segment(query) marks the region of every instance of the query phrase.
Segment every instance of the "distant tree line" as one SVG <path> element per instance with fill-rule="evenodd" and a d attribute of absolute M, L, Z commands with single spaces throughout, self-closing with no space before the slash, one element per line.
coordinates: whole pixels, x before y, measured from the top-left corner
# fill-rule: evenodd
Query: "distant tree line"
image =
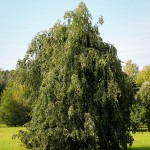
<path fill-rule="evenodd" d="M 131 118 L 134 123 L 134 124 L 138 131 L 141 126 L 147 126 L 149 132 L 150 130 L 150 65 L 145 66 L 141 71 L 139 70 L 137 65 L 134 63 L 132 63 L 132 60 L 128 60 L 124 66 L 123 65 L 123 70 L 130 78 L 134 84 L 137 92 L 136 91 L 135 99 L 135 103 L 133 104 L 133 108 L 131 114 Z"/>
<path fill-rule="evenodd" d="M 30 117 L 29 115 L 30 109 L 25 105 L 23 101 L 24 88 L 21 84 L 20 85 L 16 79 L 16 70 L 8 71 L 9 70 L 3 71 L 5 70 L 0 70 L 0 108 L 0 123 L 3 123 L 10 126 L 19 126 L 24 124 L 29 121 Z"/>
<path fill-rule="evenodd" d="M 14 71 L 13 70 L 11 71 L 7 70 L 5 71 L 1 69 L 0 70 L 0 97 L 2 95 L 3 91 L 5 88 L 7 84 L 11 79 L 11 77 Z"/>

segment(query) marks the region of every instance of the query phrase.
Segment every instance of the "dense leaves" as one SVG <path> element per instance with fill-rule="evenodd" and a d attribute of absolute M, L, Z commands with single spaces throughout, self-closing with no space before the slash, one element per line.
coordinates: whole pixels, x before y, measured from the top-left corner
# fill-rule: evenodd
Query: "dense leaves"
<path fill-rule="evenodd" d="M 135 81 L 136 76 L 139 71 L 138 66 L 134 63 L 132 63 L 132 60 L 128 60 L 124 66 L 123 67 L 123 71 L 131 78 Z"/>
<path fill-rule="evenodd" d="M 143 68 L 137 75 L 136 80 L 136 84 L 140 86 L 143 84 L 141 83 L 144 83 L 146 81 L 150 82 L 150 65 L 148 65 L 144 67 Z"/>
<path fill-rule="evenodd" d="M 150 117 L 150 111 L 149 113 L 150 108 L 149 103 L 150 105 L 150 99 L 149 95 L 150 91 L 149 85 L 150 81 L 150 65 L 146 65 L 148 66 L 143 67 L 143 69 L 137 73 L 134 79 L 135 83 L 136 81 L 137 90 L 139 91 L 137 91 L 135 104 L 133 106 L 133 112 L 131 116 L 132 116 L 133 121 L 135 121 L 135 123 L 136 123 L 138 127 L 140 127 L 144 125 L 145 127 L 145 125 L 147 126 L 149 131 L 150 131 L 150 120 L 149 115 Z"/>
<path fill-rule="evenodd" d="M 113 46 L 104 42 L 100 36 L 97 24 L 93 26 L 91 16 L 84 3 L 80 3 L 79 7 L 73 11 L 67 12 L 64 17 L 67 21 L 62 24 L 59 20 L 49 31 L 45 31 L 37 34 L 31 43 L 24 59 L 18 62 L 18 80 L 22 83 L 26 90 L 24 95 L 27 105 L 30 105 L 32 109 L 31 113 L 32 117 L 31 121 L 27 125 L 27 131 L 21 131 L 19 135 L 21 141 L 25 144 L 27 148 L 51 150 L 73 149 L 77 150 L 88 149 L 108 149 L 115 150 L 119 149 L 119 146 L 126 148 L 127 144 L 131 144 L 133 140 L 129 132 L 130 124 L 130 108 L 132 104 L 133 98 L 132 84 L 125 73 L 122 72 L 120 60 L 117 57 L 116 48 Z"/>
<path fill-rule="evenodd" d="M 1 70 L 0 71 L 0 123 L 3 123 L 10 126 L 15 126 L 22 125 L 30 120 L 29 113 L 30 109 L 25 106 L 23 106 L 23 99 L 22 94 L 23 96 L 23 88 L 21 85 L 17 85 L 17 79 L 16 82 L 14 77 L 13 77 L 14 75 L 15 77 L 13 69 L 12 71 L 5 70 L 7 71 Z M 14 79 L 14 83 L 13 81 Z"/>
<path fill-rule="evenodd" d="M 7 71 L 9 70 L 3 71 L 5 70 L 0 69 L 0 98 L 1 96 L 1 95 L 7 84 L 9 80 L 10 80 L 13 73 L 13 69 L 12 71 Z"/>
<path fill-rule="evenodd" d="M 26 123 L 30 120 L 30 116 L 29 115 L 30 109 L 26 106 L 23 103 L 22 97 L 23 95 L 23 87 L 20 85 L 15 88 L 14 85 L 15 84 L 11 81 L 7 86 L 3 93 L 1 98 L 0 113 L 0 122 L 5 124 L 9 126 L 20 126 Z"/>
<path fill-rule="evenodd" d="M 132 105 L 131 114 L 131 118 L 132 130 L 135 131 L 139 130 L 142 125 L 143 125 L 142 121 L 142 117 L 145 112 L 144 108 L 141 104 L 141 100 L 140 100 L 138 95 L 137 97 L 137 93 L 139 90 L 139 88 L 136 83 L 136 79 L 137 75 L 139 72 L 138 66 L 134 63 L 133 64 L 132 60 L 128 60 L 123 67 L 123 71 L 128 75 L 130 82 L 134 83 L 133 84 L 133 88 L 136 94 L 135 96 L 135 100 L 133 104 Z"/>
<path fill-rule="evenodd" d="M 150 82 L 146 81 L 147 82 L 144 82 L 140 88 L 139 92 L 138 93 L 138 97 L 141 101 L 140 103 L 141 105 L 144 109 L 144 114 L 142 116 L 142 122 L 147 125 L 149 132 L 150 130 Z"/>

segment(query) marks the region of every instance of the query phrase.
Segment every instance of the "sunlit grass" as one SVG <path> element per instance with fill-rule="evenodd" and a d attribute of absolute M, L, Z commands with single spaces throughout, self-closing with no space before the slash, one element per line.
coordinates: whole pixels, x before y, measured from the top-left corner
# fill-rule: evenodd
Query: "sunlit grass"
<path fill-rule="evenodd" d="M 12 139 L 12 136 L 18 132 L 20 130 L 25 128 L 19 127 L 8 127 L 4 125 L 0 125 L 0 150 L 26 150 L 25 148 L 21 146 L 21 142 L 16 138 L 17 139 Z"/>
<path fill-rule="evenodd" d="M 0 150 L 28 150 L 26 149 L 25 148 L 21 146 L 21 142 L 17 139 L 12 139 L 12 136 L 18 132 L 19 130 L 23 130 L 26 128 L 20 127 L 8 127 L 4 125 L 0 125 Z M 135 139 L 133 143 L 132 147 L 128 148 L 130 150 L 150 150 L 150 132 L 138 132 L 135 134 L 133 134 L 134 139 Z"/>
<path fill-rule="evenodd" d="M 136 134 L 132 134 L 134 138 L 134 140 L 133 144 L 131 148 L 128 149 L 131 150 L 150 150 L 150 132 L 137 132 Z"/>

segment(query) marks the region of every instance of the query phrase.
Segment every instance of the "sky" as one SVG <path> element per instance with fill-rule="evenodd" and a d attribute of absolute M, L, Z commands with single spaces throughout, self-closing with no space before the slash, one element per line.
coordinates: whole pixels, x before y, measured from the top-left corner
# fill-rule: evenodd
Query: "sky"
<path fill-rule="evenodd" d="M 7 70 L 15 69 L 18 59 L 23 59 L 25 55 L 29 45 L 31 41 L 37 33 L 41 31 L 48 30 L 56 23 L 59 18 L 63 23 L 63 17 L 65 12 L 68 11 L 73 10 L 79 6 L 80 0 L 0 0 L 0 68 Z M 83 0 L 92 16 L 93 22 L 94 25 L 98 20 L 99 16 L 103 16 L 104 20 L 104 24 L 99 28 L 100 34 L 103 39 L 103 41 L 112 44 L 116 47 L 118 53 L 118 57 L 123 63 L 131 59 L 133 63 L 136 63 L 140 70 L 145 66 L 150 64 L 150 0 Z"/>

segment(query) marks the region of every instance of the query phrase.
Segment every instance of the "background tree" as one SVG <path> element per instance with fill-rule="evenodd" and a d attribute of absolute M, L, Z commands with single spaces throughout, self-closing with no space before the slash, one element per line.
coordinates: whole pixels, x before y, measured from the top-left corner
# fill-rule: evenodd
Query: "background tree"
<path fill-rule="evenodd" d="M 144 67 L 143 68 L 137 75 L 136 80 L 136 84 L 140 86 L 143 84 L 141 83 L 144 83 L 146 81 L 150 82 L 150 65 L 148 65 Z"/>
<path fill-rule="evenodd" d="M 128 60 L 124 66 L 123 65 L 123 70 L 127 75 L 133 79 L 135 79 L 136 76 L 139 71 L 138 66 L 134 63 L 132 63 L 132 60 Z"/>
<path fill-rule="evenodd" d="M 3 91 L 10 79 L 13 73 L 13 69 L 12 71 L 7 71 L 9 70 L 3 71 L 5 70 L 0 69 L 0 98 Z"/>
<path fill-rule="evenodd" d="M 7 86 L 4 91 L 1 98 L 0 113 L 0 122 L 5 124 L 9 126 L 21 126 L 30 120 L 30 118 L 29 114 L 30 110 L 27 106 L 23 104 L 23 96 L 24 90 L 22 85 L 18 85 L 16 86 L 15 82 L 13 82 L 11 81 Z"/>
<path fill-rule="evenodd" d="M 134 107 L 134 113 L 133 111 L 132 116 L 137 122 L 139 127 L 144 126 L 142 125 L 146 125 L 148 126 L 148 130 L 150 130 L 149 127 L 149 108 L 150 110 L 149 105 L 149 98 L 148 93 L 150 92 L 149 88 L 150 78 L 150 65 L 146 65 L 148 66 L 143 67 L 143 69 L 137 73 L 135 80 L 136 84 L 138 88 L 138 91 L 136 97 L 136 103 Z"/>
<path fill-rule="evenodd" d="M 146 81 L 145 81 L 140 88 L 139 93 L 138 91 L 138 96 L 141 101 L 141 104 L 144 108 L 145 113 L 142 115 L 142 122 L 147 125 L 149 133 L 150 131 L 150 82 Z"/>
<path fill-rule="evenodd" d="M 115 47 L 102 41 L 99 33 L 97 24 L 93 26 L 91 16 L 85 4 L 81 2 L 78 8 L 73 11 L 67 12 L 64 17 L 67 21 L 62 24 L 59 20 L 47 33 L 47 31 L 37 34 L 31 43 L 24 59 L 18 62 L 18 69 L 22 78 L 20 79 L 27 91 L 25 96 L 32 106 L 32 119 L 27 125 L 27 131 L 21 131 L 19 135 L 21 141 L 25 144 L 27 148 L 40 149 L 58 149 L 56 150 L 69 149 L 107 149 L 118 150 L 120 145 L 126 149 L 128 144 L 131 144 L 133 140 L 129 132 L 130 124 L 130 108 L 134 100 L 133 86 L 126 74 L 122 72 L 120 60 L 117 57 L 117 52 Z"/>
<path fill-rule="evenodd" d="M 137 95 L 135 95 L 135 100 L 132 106 L 131 112 L 131 116 L 132 128 L 135 130 L 139 130 L 142 125 L 143 125 L 142 118 L 144 117 L 142 117 L 145 112 L 143 105 L 141 105 L 141 101 Z M 138 93 L 139 88 L 136 84 L 135 79 L 136 81 L 136 77 L 139 71 L 138 67 L 134 62 L 133 64 L 132 60 L 128 60 L 123 67 L 123 71 L 128 75 L 130 82 L 131 82 L 133 83 L 133 87 L 136 93 L 137 91 Z"/>

